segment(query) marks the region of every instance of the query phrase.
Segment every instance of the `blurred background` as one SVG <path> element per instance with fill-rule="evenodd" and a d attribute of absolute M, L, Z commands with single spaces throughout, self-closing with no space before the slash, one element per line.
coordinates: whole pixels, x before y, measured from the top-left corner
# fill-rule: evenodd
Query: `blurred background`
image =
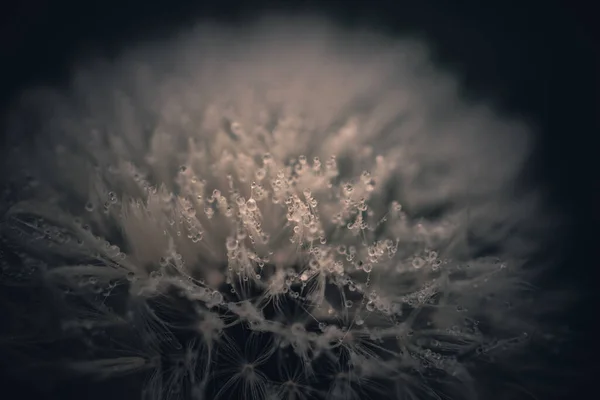
<path fill-rule="evenodd" d="M 599 101 L 598 58 L 600 47 L 594 39 L 598 34 L 592 5 L 585 5 L 583 1 L 536 0 L 510 1 L 359 0 L 251 1 L 238 0 L 170 1 L 135 0 L 107 1 L 14 0 L 0 10 L 0 112 L 4 115 L 22 89 L 40 85 L 61 85 L 67 80 L 74 61 L 92 57 L 114 58 L 136 41 L 163 37 L 204 20 L 236 25 L 247 23 L 270 12 L 298 13 L 303 12 L 329 17 L 334 23 L 353 29 L 368 28 L 394 36 L 408 34 L 422 38 L 432 47 L 435 62 L 459 77 L 469 98 L 490 100 L 497 108 L 531 122 L 541 133 L 541 143 L 526 173 L 546 183 L 552 204 L 567 217 L 567 256 L 550 285 L 575 287 L 581 298 L 576 309 L 565 313 L 565 319 L 556 324 L 566 324 L 579 335 L 577 345 L 569 347 L 567 357 L 553 368 L 577 370 L 580 378 L 563 382 L 574 399 L 586 395 L 591 388 L 592 374 L 597 363 L 593 356 L 597 347 L 592 339 L 596 278 L 600 265 L 594 252 L 600 215 L 600 180 L 596 164 L 597 154 Z M 0 354 L 1 397 L 5 399 L 45 398 L 31 384 L 11 381 L 6 372 L 12 367 L 9 359 Z M 91 398 L 88 389 L 69 388 L 75 398 Z M 4 177 L 11 171 L 2 171 Z"/>

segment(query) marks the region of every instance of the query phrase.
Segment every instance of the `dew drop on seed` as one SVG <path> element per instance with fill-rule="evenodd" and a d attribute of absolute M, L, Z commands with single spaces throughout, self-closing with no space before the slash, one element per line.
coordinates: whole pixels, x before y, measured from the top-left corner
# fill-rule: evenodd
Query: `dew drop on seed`
<path fill-rule="evenodd" d="M 232 251 L 236 250 L 238 247 L 238 240 L 232 237 L 228 237 L 226 241 L 226 246 L 227 250 Z"/>
<path fill-rule="evenodd" d="M 246 202 L 246 206 L 249 211 L 253 211 L 257 210 L 257 205 L 256 201 L 252 198 L 251 198 Z"/>
<path fill-rule="evenodd" d="M 415 269 L 419 269 L 423 267 L 425 263 L 425 261 L 420 257 L 415 257 L 412 261 L 412 265 Z"/>
<path fill-rule="evenodd" d="M 266 170 L 264 168 L 260 168 L 256 170 L 255 175 L 256 179 L 259 181 L 263 180 L 265 178 L 266 174 Z"/>

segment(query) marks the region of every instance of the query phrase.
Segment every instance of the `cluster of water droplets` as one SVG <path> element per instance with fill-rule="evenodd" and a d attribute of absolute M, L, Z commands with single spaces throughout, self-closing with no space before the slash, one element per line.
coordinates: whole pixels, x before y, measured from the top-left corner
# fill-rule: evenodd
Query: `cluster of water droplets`
<path fill-rule="evenodd" d="M 237 390 L 234 384 L 249 385 L 258 397 L 283 395 L 277 378 L 257 370 L 267 361 L 301 366 L 293 378 L 314 389 L 314 396 L 342 396 L 385 388 L 401 393 L 412 393 L 410 387 L 429 387 L 422 375 L 445 376 L 468 385 L 470 358 L 522 342 L 525 336 L 487 337 L 479 328 L 480 304 L 469 303 L 487 301 L 485 286 L 492 279 L 507 279 L 506 265 L 494 260 L 478 260 L 472 267 L 443 256 L 443 249 L 433 249 L 436 236 L 423 233 L 422 225 L 408 216 L 395 199 L 384 210 L 370 206 L 374 194 L 379 196 L 393 163 L 387 165 L 384 156 L 375 157 L 374 172 L 363 170 L 356 178 L 341 175 L 335 155 L 322 164 L 316 155 L 310 162 L 304 154 L 284 161 L 269 154 L 224 153 L 208 170 L 194 168 L 195 153 L 189 152 L 188 163 L 173 171 L 175 186 L 152 185 L 149 178 L 129 162 L 108 168 L 108 182 L 120 182 L 116 187 L 137 187 L 138 196 L 131 196 L 132 191 L 117 193 L 103 184 L 84 204 L 81 217 L 50 213 L 21 202 L 8 212 L 12 234 L 28 240 L 42 256 L 57 254 L 65 259 L 65 265 L 39 264 L 39 259 L 30 259 L 52 287 L 60 289 L 68 302 L 85 300 L 87 310 L 75 307 L 74 314 L 61 323 L 64 331 L 97 330 L 125 326 L 143 340 L 137 356 L 68 361 L 67 366 L 104 377 L 151 368 L 158 371 L 147 384 L 146 396 L 153 398 L 194 395 L 218 396 Z M 240 328 L 267 341 L 268 348 L 260 350 L 256 359 L 235 364 L 225 388 L 214 389 L 224 367 L 216 354 L 224 347 L 233 353 L 240 334 L 232 331 Z M 182 363 L 174 370 L 165 366 L 185 348 L 196 355 L 194 365 Z M 324 364 L 337 371 L 329 381 L 314 375 Z M 185 299 L 186 308 L 169 308 L 168 295 Z M 116 229 L 115 243 L 93 231 L 107 232 Z M 457 285 L 467 285 L 473 294 L 462 299 Z M 340 388 L 340 374 L 352 375 L 343 379 L 346 387 Z M 99 345 L 89 338 L 88 347 L 96 350 Z M 105 352 L 119 354 L 118 347 Z"/>
<path fill-rule="evenodd" d="M 22 297 L 52 298 L 42 311 L 52 323 L 31 317 L 25 325 L 60 349 L 60 362 L 47 355 L 45 361 L 73 372 L 105 378 L 125 374 L 142 374 L 146 399 L 202 398 L 365 398 L 382 393 L 397 398 L 474 397 L 475 367 L 522 343 L 534 324 L 524 310 L 527 273 L 518 259 L 532 254 L 543 235 L 535 196 L 518 194 L 514 183 L 528 153 L 529 131 L 523 124 L 503 118 L 489 108 L 464 103 L 454 79 L 432 67 L 420 43 L 340 31 L 309 22 L 258 25 L 245 36 L 216 27 L 201 28 L 174 43 L 132 51 L 114 62 L 76 69 L 67 90 L 38 89 L 25 96 L 10 119 L 4 163 L 11 167 L 11 185 L 1 194 L 2 284 Z M 18 320 L 34 313 L 15 313 Z"/>

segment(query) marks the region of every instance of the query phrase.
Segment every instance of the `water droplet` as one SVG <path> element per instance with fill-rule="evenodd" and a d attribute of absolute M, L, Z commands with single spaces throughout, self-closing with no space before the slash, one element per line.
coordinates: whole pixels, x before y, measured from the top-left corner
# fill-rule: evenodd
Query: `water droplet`
<path fill-rule="evenodd" d="M 415 257 L 412 261 L 412 266 L 416 269 L 418 269 L 422 268 L 425 264 L 425 260 L 420 257 Z"/>
<path fill-rule="evenodd" d="M 250 198 L 246 203 L 247 210 L 252 211 L 254 211 L 258 209 L 256 201 L 252 198 Z"/>
<path fill-rule="evenodd" d="M 226 247 L 228 251 L 233 251 L 237 249 L 239 241 L 232 237 L 228 237 L 226 240 Z"/>

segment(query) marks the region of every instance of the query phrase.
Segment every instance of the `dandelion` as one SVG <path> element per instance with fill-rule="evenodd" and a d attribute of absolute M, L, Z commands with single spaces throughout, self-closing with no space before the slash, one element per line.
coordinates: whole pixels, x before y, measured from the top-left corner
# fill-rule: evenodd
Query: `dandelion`
<path fill-rule="evenodd" d="M 103 68 L 80 71 L 66 92 L 40 91 L 26 98 L 25 106 L 40 122 L 33 142 L 26 145 L 18 138 L 29 122 L 18 111 L 12 120 L 13 150 L 8 159 L 18 177 L 22 170 L 35 175 L 37 184 L 14 192 L 2 220 L 2 231 L 22 267 L 46 292 L 58 294 L 57 314 L 63 323 L 57 338 L 75 342 L 89 351 L 65 354 L 56 366 L 105 379 L 124 374 L 144 375 L 144 399 L 223 398 L 271 399 L 360 398 L 382 394 L 400 399 L 468 398 L 473 392 L 477 363 L 494 353 L 500 356 L 521 345 L 536 320 L 504 302 L 524 300 L 529 274 L 522 262 L 540 243 L 525 244 L 523 238 L 538 227 L 538 205 L 530 193 L 517 197 L 508 192 L 527 155 L 529 132 L 524 125 L 461 101 L 452 78 L 432 69 L 420 45 L 410 41 L 399 42 L 298 23 L 259 25 L 241 46 L 218 28 L 201 28 L 171 47 L 156 45 L 164 55 L 157 59 L 144 49 Z M 283 40 L 272 40 L 273 31 L 281 33 Z M 4 265 L 8 277 L 15 269 Z"/>

